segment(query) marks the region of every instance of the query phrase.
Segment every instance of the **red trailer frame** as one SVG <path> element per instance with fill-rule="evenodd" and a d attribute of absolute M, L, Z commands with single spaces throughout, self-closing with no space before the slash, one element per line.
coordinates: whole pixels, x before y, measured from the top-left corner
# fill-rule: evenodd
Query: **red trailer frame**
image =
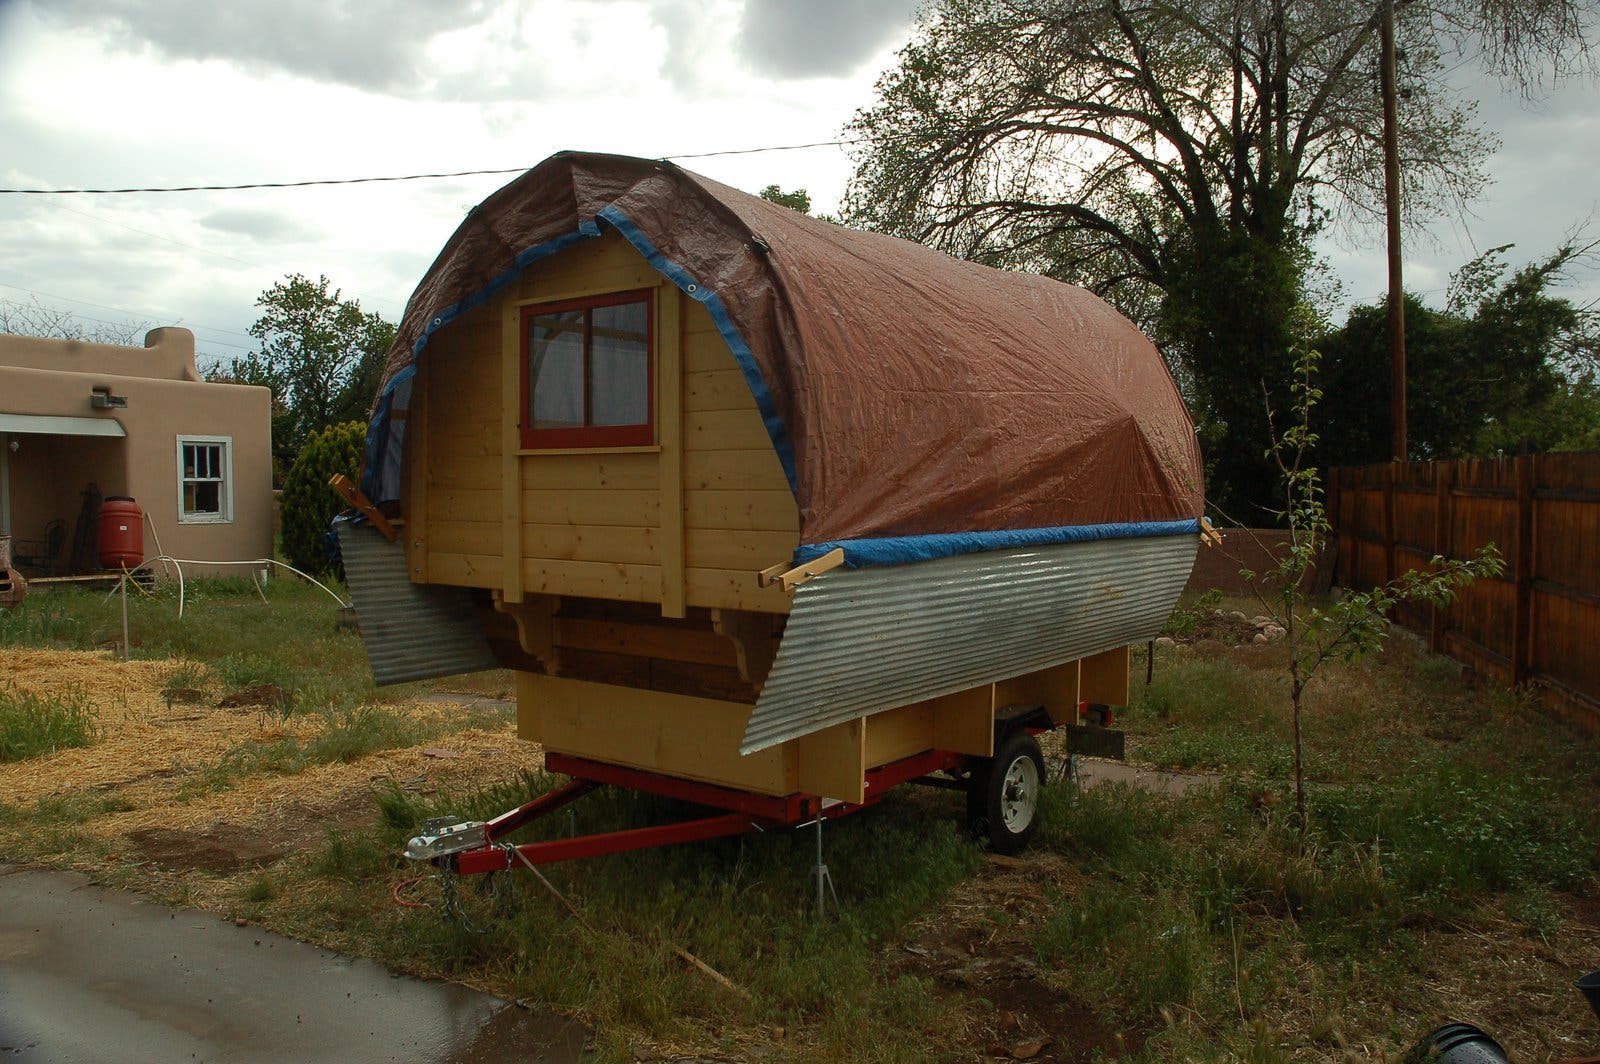
<path fill-rule="evenodd" d="M 572 781 L 490 821 L 462 836 L 464 847 L 430 858 L 462 876 L 506 870 L 520 864 L 537 865 L 742 834 L 750 831 L 797 826 L 820 819 L 834 819 L 873 805 L 898 784 L 925 778 L 938 771 L 960 772 L 972 758 L 964 755 L 933 749 L 867 771 L 867 798 L 861 803 L 837 802 L 806 794 L 774 797 L 552 752 L 546 755 L 546 769 L 570 776 Z M 514 831 L 569 804 L 602 785 L 618 786 L 724 810 L 714 815 L 668 824 L 513 845 L 502 840 Z"/>

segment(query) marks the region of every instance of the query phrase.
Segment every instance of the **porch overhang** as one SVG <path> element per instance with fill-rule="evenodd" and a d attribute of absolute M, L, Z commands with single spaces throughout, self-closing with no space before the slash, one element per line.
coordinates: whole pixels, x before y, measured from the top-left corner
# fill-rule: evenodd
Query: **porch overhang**
<path fill-rule="evenodd" d="M 21 434 L 41 434 L 124 438 L 127 434 L 122 425 L 114 419 L 77 416 L 0 413 L 0 433 Z"/>

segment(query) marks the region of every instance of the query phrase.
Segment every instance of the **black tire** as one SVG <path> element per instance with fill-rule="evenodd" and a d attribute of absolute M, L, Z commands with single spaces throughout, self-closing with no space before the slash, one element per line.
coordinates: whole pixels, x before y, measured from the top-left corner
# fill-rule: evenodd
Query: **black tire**
<path fill-rule="evenodd" d="M 1043 785 L 1047 779 L 1042 753 L 1036 739 L 1025 731 L 1017 730 L 1003 737 L 993 758 L 981 761 L 971 771 L 967 791 L 967 806 L 969 825 L 975 836 L 986 841 L 990 849 L 1000 854 L 1015 854 L 1025 847 L 1038 825 Z"/>

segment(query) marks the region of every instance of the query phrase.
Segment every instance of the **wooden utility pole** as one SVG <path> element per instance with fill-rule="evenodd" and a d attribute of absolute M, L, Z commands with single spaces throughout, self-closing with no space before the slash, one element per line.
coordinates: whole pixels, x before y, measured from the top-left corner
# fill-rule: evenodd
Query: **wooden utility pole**
<path fill-rule="evenodd" d="M 1381 0 L 1381 82 L 1387 235 L 1388 275 L 1388 321 L 1390 344 L 1392 458 L 1403 461 L 1407 457 L 1406 368 L 1404 325 L 1404 301 L 1401 262 L 1400 195 L 1397 105 L 1397 55 L 1395 41 L 1395 0 Z"/>

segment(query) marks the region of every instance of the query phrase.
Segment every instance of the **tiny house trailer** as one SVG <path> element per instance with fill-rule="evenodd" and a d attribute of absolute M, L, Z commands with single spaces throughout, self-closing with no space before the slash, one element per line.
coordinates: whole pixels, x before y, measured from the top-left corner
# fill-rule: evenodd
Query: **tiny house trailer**
<path fill-rule="evenodd" d="M 409 301 L 370 427 L 359 499 L 376 520 L 339 525 L 347 571 L 376 680 L 389 683 L 503 665 L 516 670 L 519 735 L 544 745 L 547 766 L 575 783 L 489 824 L 432 824 L 412 852 L 469 872 L 816 819 L 869 805 L 896 783 L 934 775 L 969 789 L 969 809 L 999 849 L 1017 848 L 1030 833 L 1043 767 L 1032 732 L 1081 722 L 1082 706 L 1126 702 L 1127 647 L 1157 633 L 1189 574 L 1200 537 L 1201 463 L 1190 420 L 1160 354 L 1134 327 L 1091 293 L 1049 279 L 988 269 L 903 241 L 817 221 L 660 161 L 562 152 L 501 189 L 468 214 Z M 499 841 L 513 828 L 602 782 L 680 796 L 727 812 L 672 828 L 506 848 Z"/>

